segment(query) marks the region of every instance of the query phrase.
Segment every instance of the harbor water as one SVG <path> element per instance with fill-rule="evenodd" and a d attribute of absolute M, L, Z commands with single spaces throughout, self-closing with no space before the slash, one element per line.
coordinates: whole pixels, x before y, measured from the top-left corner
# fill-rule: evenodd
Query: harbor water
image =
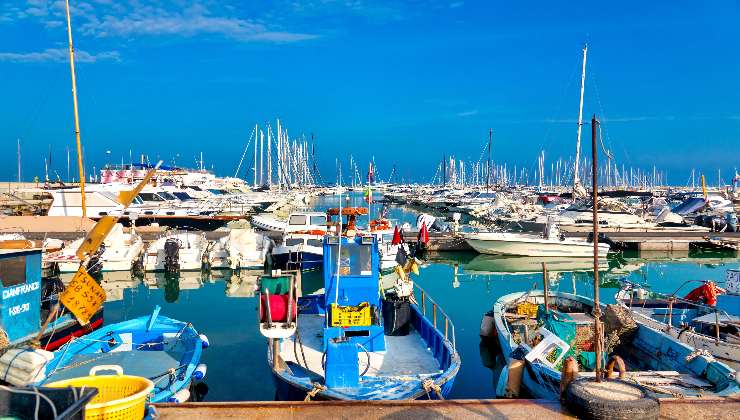
<path fill-rule="evenodd" d="M 190 322 L 201 332 L 207 335 L 211 345 L 204 353 L 202 361 L 208 365 L 206 380 L 196 391 L 195 399 L 209 401 L 270 400 L 275 399 L 275 389 L 266 357 L 266 339 L 259 335 L 256 310 L 258 302 L 254 294 L 258 272 L 215 270 L 211 272 L 182 273 L 177 277 L 148 273 L 141 279 L 126 273 L 104 273 L 102 283 L 108 295 L 104 308 L 105 323 L 109 324 L 148 314 L 156 304 L 162 306 L 162 315 Z M 496 381 L 501 367 L 500 356 L 479 338 L 480 319 L 499 297 L 512 292 L 543 288 L 543 281 L 538 262 L 526 259 L 496 259 L 469 253 L 432 254 L 414 279 L 444 310 L 454 323 L 458 351 L 463 362 L 450 398 L 494 398 Z M 735 254 L 699 253 L 690 252 L 681 255 L 655 254 L 628 254 L 611 257 L 600 271 L 602 301 L 612 303 L 621 278 L 648 284 L 654 290 L 671 294 L 688 280 L 713 280 L 721 284 L 727 270 L 740 268 L 740 262 Z M 593 275 L 582 265 L 562 264 L 563 271 L 550 267 L 550 289 L 593 296 Z M 415 222 L 416 215 L 411 208 L 390 207 L 387 216 L 396 223 Z M 311 272 L 303 274 L 303 293 L 311 293 L 322 286 L 322 272 Z M 338 206 L 338 196 L 324 196 L 315 200 L 309 208 L 319 210 Z M 349 201 L 343 201 L 342 205 L 367 206 L 361 194 L 353 193 Z M 689 283 L 680 290 L 682 296 L 694 287 Z M 373 213 L 380 211 L 382 204 L 373 203 Z"/>

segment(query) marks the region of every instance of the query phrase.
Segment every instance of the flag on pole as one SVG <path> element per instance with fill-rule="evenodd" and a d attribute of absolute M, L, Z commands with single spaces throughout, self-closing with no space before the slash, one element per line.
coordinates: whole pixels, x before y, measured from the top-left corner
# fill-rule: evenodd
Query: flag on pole
<path fill-rule="evenodd" d="M 426 225 L 426 223 L 422 223 L 422 226 L 418 236 L 418 241 L 426 245 L 429 241 L 429 237 L 428 232 Z"/>
<path fill-rule="evenodd" d="M 394 231 L 392 242 L 392 245 L 396 246 L 401 244 L 402 240 L 400 232 L 398 227 L 396 224 Z"/>

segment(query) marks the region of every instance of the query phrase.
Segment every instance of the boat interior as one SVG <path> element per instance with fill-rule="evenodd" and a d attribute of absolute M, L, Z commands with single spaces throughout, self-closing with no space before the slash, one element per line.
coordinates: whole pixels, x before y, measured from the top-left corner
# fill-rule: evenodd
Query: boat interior
<path fill-rule="evenodd" d="M 77 338 L 58 350 L 60 354 L 47 367 L 47 382 L 87 376 L 94 365 L 117 365 L 122 367 L 125 374 L 146 377 L 155 383 L 155 392 L 169 388 L 174 383 L 190 380 L 188 371 L 195 352 L 199 351 L 200 341 L 194 330 L 178 322 L 160 316 L 153 328 L 147 330 L 147 324 L 141 319 L 132 320 L 114 331 L 103 329 L 97 334 Z"/>
<path fill-rule="evenodd" d="M 715 320 L 714 311 L 709 308 L 683 301 L 675 301 L 670 308 L 666 299 L 651 299 L 630 301 L 627 299 L 622 301 L 629 309 L 661 323 L 666 324 L 670 322 L 672 326 L 677 328 L 692 327 L 694 332 L 713 337 L 716 333 L 716 326 L 719 326 L 720 339 L 740 343 L 740 317 L 718 312 Z"/>
<path fill-rule="evenodd" d="M 424 392 L 421 383 L 426 379 L 436 379 L 455 362 L 449 348 L 444 342 L 444 338 L 429 321 L 419 313 L 415 305 L 412 305 L 409 334 L 400 336 L 385 336 L 385 350 L 374 351 L 369 343 L 365 349 L 358 352 L 360 381 L 360 386 L 355 388 L 346 388 L 331 390 L 341 392 L 347 398 L 352 399 L 353 394 L 364 399 L 401 399 Z M 292 382 L 301 384 L 310 389 L 313 383 L 323 383 L 325 374 L 325 354 L 323 333 L 327 316 L 315 305 L 307 304 L 305 301 L 318 298 L 323 299 L 323 295 L 312 295 L 299 299 L 300 312 L 298 316 L 296 334 L 281 341 L 279 351 L 282 375 L 289 377 Z M 367 343 L 371 342 L 370 331 L 358 331 L 350 332 L 357 336 L 368 335 Z"/>
<path fill-rule="evenodd" d="M 605 351 L 604 360 L 616 354 L 625 362 L 627 377 L 644 385 L 657 396 L 704 396 L 721 395 L 722 390 L 730 384 L 732 369 L 721 363 L 694 352 L 692 348 L 655 330 L 620 318 L 624 312 L 609 312 L 616 304 L 604 309 Z M 542 292 L 535 295 L 526 295 L 507 306 L 504 317 L 512 341 L 520 346 L 513 352 L 524 352 L 529 363 L 540 364 L 559 376 L 565 357 L 572 356 L 577 360 L 580 376 L 593 376 L 596 359 L 594 351 L 594 334 L 592 306 L 575 296 L 561 293 L 548 297 L 549 311 L 545 311 L 544 298 Z M 550 333 L 558 338 L 551 338 Z"/>

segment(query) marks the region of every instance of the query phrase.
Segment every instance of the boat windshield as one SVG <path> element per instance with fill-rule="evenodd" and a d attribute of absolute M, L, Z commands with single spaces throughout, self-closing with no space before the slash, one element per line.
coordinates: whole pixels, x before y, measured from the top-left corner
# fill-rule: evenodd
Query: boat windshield
<path fill-rule="evenodd" d="M 168 192 L 160 192 L 157 195 L 165 200 L 177 200 L 177 197 Z"/>
<path fill-rule="evenodd" d="M 289 225 L 306 225 L 307 217 L 306 215 L 291 215 L 289 219 Z"/>
<path fill-rule="evenodd" d="M 184 201 L 188 201 L 193 199 L 192 197 L 185 192 L 175 192 L 173 193 L 179 200 Z"/>
<path fill-rule="evenodd" d="M 362 276 L 368 276 L 372 275 L 372 246 L 364 244 L 343 244 L 341 247 L 341 254 L 339 260 L 340 265 L 339 275 Z M 336 257 L 338 245 L 330 245 L 330 257 L 331 273 L 337 273 L 336 267 L 337 261 Z"/>
<path fill-rule="evenodd" d="M 165 201 L 165 200 L 154 193 L 149 193 L 143 192 L 138 194 L 138 196 L 141 200 L 146 202 L 149 201 L 156 202 Z"/>
<path fill-rule="evenodd" d="M 320 216 L 310 216 L 310 224 L 313 225 L 318 225 L 323 226 L 327 224 L 326 216 L 322 215 Z"/>
<path fill-rule="evenodd" d="M 285 245 L 288 246 L 293 246 L 302 245 L 304 242 L 305 241 L 301 238 L 290 238 L 285 240 Z"/>

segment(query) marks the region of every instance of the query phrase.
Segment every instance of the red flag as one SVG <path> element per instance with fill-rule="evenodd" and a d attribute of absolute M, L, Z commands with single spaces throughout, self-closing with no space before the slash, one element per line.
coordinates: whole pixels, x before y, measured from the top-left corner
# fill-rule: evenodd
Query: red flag
<path fill-rule="evenodd" d="M 420 229 L 418 240 L 426 245 L 429 241 L 428 231 L 426 225 L 426 223 L 423 223 L 422 226 L 421 231 Z"/>
<path fill-rule="evenodd" d="M 402 241 L 401 237 L 400 232 L 397 225 L 396 224 L 394 231 L 392 242 L 392 245 L 399 245 Z"/>

